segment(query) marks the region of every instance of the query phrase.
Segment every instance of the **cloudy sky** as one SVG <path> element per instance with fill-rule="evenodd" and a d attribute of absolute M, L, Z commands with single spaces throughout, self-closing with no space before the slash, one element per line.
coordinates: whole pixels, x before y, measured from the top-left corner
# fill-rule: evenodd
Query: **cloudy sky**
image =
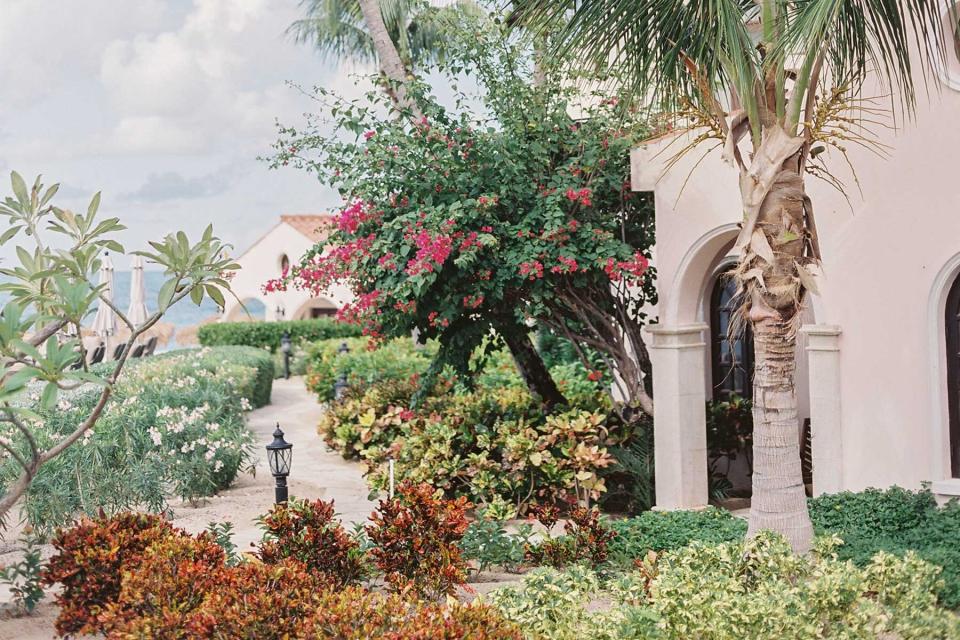
<path fill-rule="evenodd" d="M 319 213 L 337 205 L 337 197 L 312 177 L 292 169 L 272 171 L 256 156 L 269 154 L 277 120 L 296 124 L 311 102 L 285 83 L 317 84 L 357 93 L 355 70 L 322 61 L 309 47 L 295 44 L 283 31 L 299 15 L 298 0 L 2 0 L 0 23 L 0 197 L 10 193 L 7 175 L 14 168 L 30 181 L 40 172 L 47 183 L 60 182 L 59 206 L 81 210 L 95 191 L 103 191 L 103 213 L 119 216 L 130 229 L 122 239 L 129 250 L 176 228 L 197 235 L 208 222 L 240 251 L 274 223 L 280 213 Z M 9 256 L 9 246 L 0 255 Z"/>

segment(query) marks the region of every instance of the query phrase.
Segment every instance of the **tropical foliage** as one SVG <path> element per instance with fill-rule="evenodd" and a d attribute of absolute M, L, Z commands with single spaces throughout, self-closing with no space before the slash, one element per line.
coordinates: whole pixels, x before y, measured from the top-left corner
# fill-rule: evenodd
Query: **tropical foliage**
<path fill-rule="evenodd" d="M 95 193 L 85 213 L 75 213 L 52 204 L 60 185 L 44 187 L 39 176 L 30 187 L 16 171 L 11 173 L 12 194 L 0 202 L 0 215 L 6 219 L 7 228 L 0 236 L 0 246 L 16 240 L 16 261 L 1 270 L 0 290 L 6 297 L 0 317 L 0 357 L 4 363 L 0 385 L 0 447 L 4 452 L 0 520 L 4 519 L 42 469 L 89 436 L 115 390 L 132 347 L 148 329 L 155 325 L 172 305 L 188 297 L 197 305 L 207 296 L 223 307 L 230 273 L 239 267 L 225 255 L 227 247 L 207 228 L 198 242 L 191 244 L 184 232 L 176 232 L 150 243 L 150 250 L 135 252 L 151 264 L 161 267 L 166 279 L 160 288 L 155 311 L 142 324 L 135 324 L 111 302 L 104 285 L 92 283 L 108 251 L 124 252 L 115 235 L 124 229 L 117 218 L 98 218 L 101 195 Z M 110 371 L 98 376 L 87 369 L 85 348 L 77 336 L 96 304 L 110 306 L 129 333 L 121 357 L 112 363 Z M 37 410 L 22 399 L 29 387 L 39 388 L 38 407 L 48 415 L 56 409 L 61 392 L 79 393 L 82 387 L 95 389 L 81 411 L 70 413 L 70 422 L 59 422 L 55 439 Z"/>
<path fill-rule="evenodd" d="M 845 156 L 853 144 L 883 153 L 873 135 L 883 107 L 865 88 L 870 77 L 891 89 L 891 105 L 912 112 L 915 76 L 932 71 L 944 54 L 943 5 L 931 1 L 875 3 L 810 0 L 793 4 L 778 1 L 694 3 L 670 0 L 520 0 L 515 3 L 518 22 L 552 35 L 557 49 L 571 55 L 578 68 L 615 69 L 622 93 L 632 101 L 646 101 L 663 110 L 678 128 L 691 131 L 689 137 L 676 137 L 676 157 L 697 147 L 720 148 L 723 158 L 737 169 L 743 209 L 741 229 L 734 246 L 739 261 L 734 272 L 740 306 L 731 336 L 743 322 L 751 322 L 754 339 L 754 456 L 751 533 L 770 528 L 785 534 L 798 551 L 809 550 L 813 534 L 806 506 L 797 433 L 798 423 L 794 377 L 797 327 L 806 292 L 816 292 L 821 253 L 811 198 L 806 194 L 806 176 L 814 175 L 843 190 L 828 161 L 832 154 Z"/>

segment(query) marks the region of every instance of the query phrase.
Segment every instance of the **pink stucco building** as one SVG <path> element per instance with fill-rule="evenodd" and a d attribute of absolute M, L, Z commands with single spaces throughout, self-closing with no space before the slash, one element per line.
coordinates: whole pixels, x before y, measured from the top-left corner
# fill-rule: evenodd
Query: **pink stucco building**
<path fill-rule="evenodd" d="M 848 148 L 856 179 L 839 153 L 831 151 L 827 164 L 844 185 L 850 201 L 831 186 L 810 176 L 808 180 L 823 249 L 823 273 L 819 278 L 820 295 L 808 297 L 799 349 L 798 388 L 802 418 L 809 418 L 813 457 L 813 491 L 819 493 L 895 485 L 917 488 L 928 481 L 941 496 L 960 495 L 960 183 L 960 55 L 943 64 L 937 76 L 928 79 L 929 99 L 920 80 L 916 119 L 896 122 L 896 130 L 876 129 L 890 153 L 886 159 L 850 143 Z M 707 503 L 705 400 L 749 387 L 749 373 L 729 374 L 729 356 L 718 343 L 724 321 L 723 274 L 734 259 L 730 252 L 741 215 L 737 172 L 714 151 L 696 166 L 705 149 L 693 151 L 668 171 L 663 170 L 677 145 L 668 136 L 633 150 L 633 189 L 654 192 L 656 205 L 656 261 L 659 287 L 658 321 L 647 333 L 654 365 L 657 498 L 660 508 L 695 507 Z"/>

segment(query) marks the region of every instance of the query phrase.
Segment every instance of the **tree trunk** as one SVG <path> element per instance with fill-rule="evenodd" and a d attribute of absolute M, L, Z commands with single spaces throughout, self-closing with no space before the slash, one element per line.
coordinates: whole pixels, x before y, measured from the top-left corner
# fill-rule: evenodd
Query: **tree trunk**
<path fill-rule="evenodd" d="M 791 319 L 786 320 L 764 317 L 752 323 L 755 354 L 753 417 L 753 457 L 752 496 L 748 535 L 752 536 L 762 530 L 772 530 L 786 537 L 795 551 L 802 554 L 810 550 L 813 534 L 802 476 L 798 414 L 795 386 L 796 323 Z"/>
<path fill-rule="evenodd" d="M 403 62 L 395 44 L 391 39 L 383 19 L 378 0 L 359 0 L 360 7 L 369 32 L 372 39 L 387 93 L 394 101 L 398 108 L 409 110 L 417 120 L 422 118 L 423 114 L 416 102 L 408 96 L 405 85 L 410 74 Z"/>
<path fill-rule="evenodd" d="M 796 337 L 806 289 L 815 287 L 809 266 L 818 263 L 819 255 L 812 210 L 800 170 L 802 139 L 788 136 L 782 129 L 765 128 L 763 141 L 749 170 L 741 170 L 741 191 L 745 214 L 745 224 L 737 243 L 741 256 L 736 272 L 742 304 L 729 330 L 735 336 L 743 320 L 749 320 L 753 329 L 755 356 L 753 411 L 753 490 L 748 534 L 753 535 L 762 530 L 772 530 L 786 537 L 796 553 L 805 553 L 811 548 L 813 535 L 802 477 L 799 424 L 795 383 Z"/>
<path fill-rule="evenodd" d="M 510 351 L 518 370 L 531 392 L 540 397 L 545 409 L 549 412 L 558 406 L 567 404 L 567 400 L 560 391 L 528 334 L 515 328 L 506 328 L 499 331 Z"/>

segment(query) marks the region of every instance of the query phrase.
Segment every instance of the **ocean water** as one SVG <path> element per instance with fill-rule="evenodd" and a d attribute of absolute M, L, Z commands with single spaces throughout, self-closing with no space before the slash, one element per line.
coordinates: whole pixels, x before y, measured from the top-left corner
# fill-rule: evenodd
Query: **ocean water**
<path fill-rule="evenodd" d="M 172 324 L 178 331 L 186 327 L 197 325 L 218 313 L 217 305 L 206 296 L 200 305 L 196 305 L 187 297 L 174 305 L 167 311 L 161 321 Z M 157 271 L 144 271 L 145 298 L 148 314 L 156 311 L 159 291 L 165 280 L 164 273 Z M 114 272 L 114 300 L 119 308 L 124 311 L 129 307 L 130 297 L 131 271 L 118 271 Z M 262 316 L 262 309 L 248 302 L 247 305 L 254 317 Z M 173 339 L 163 349 L 175 348 L 177 346 Z M 6 302 L 7 296 L 0 293 L 0 303 Z M 92 324 L 94 315 L 92 312 L 86 324 Z"/>

